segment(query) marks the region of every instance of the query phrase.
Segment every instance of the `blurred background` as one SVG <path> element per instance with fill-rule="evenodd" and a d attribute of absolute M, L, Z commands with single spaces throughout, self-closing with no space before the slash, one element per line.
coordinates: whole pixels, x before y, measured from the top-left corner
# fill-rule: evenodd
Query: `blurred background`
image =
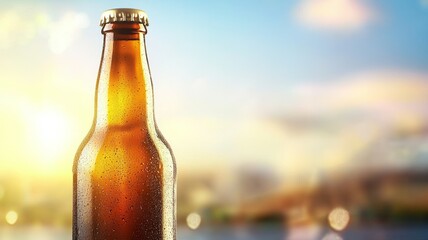
<path fill-rule="evenodd" d="M 78 146 L 91 126 L 95 85 L 102 47 L 102 37 L 98 23 L 101 11 L 116 7 L 131 7 L 144 9 L 150 18 L 147 45 L 154 83 L 156 113 L 159 127 L 173 148 L 178 164 L 178 240 L 244 239 L 321 240 L 376 239 L 426 239 L 428 229 L 428 0 L 298 0 L 198 1 L 194 0 L 172 1 L 106 1 L 0 0 L 0 239 L 71 239 L 72 187 L 72 162 Z"/>

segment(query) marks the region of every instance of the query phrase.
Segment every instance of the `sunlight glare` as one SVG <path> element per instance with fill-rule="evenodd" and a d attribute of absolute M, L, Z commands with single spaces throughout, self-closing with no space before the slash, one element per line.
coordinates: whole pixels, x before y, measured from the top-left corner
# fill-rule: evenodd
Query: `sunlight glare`
<path fill-rule="evenodd" d="M 64 150 L 64 146 L 67 146 L 66 142 L 68 134 L 69 129 L 69 125 L 66 118 L 64 114 L 57 110 L 51 109 L 36 113 L 34 130 L 36 131 L 36 136 L 38 140 L 39 148 L 38 148 L 41 152 L 44 160 L 46 163 L 50 163 Z"/>

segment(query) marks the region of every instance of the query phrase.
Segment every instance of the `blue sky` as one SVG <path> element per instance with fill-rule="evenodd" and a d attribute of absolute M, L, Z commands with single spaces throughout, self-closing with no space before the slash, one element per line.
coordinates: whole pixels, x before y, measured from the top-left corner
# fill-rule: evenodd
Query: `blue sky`
<path fill-rule="evenodd" d="M 426 70 L 428 65 L 428 47 L 426 43 L 428 36 L 428 5 L 419 0 L 364 0 L 360 1 L 375 11 L 379 18 L 368 23 L 360 29 L 348 31 L 340 31 L 310 28 L 299 23 L 295 16 L 296 9 L 302 1 L 278 1 L 274 0 L 258 1 L 223 1 L 144 1 L 100 1 L 96 2 L 74 1 L 63 1 L 59 4 L 52 1 L 44 1 L 21 3 L 12 2 L 2 3 L 7 7 L 20 5 L 24 8 L 44 9 L 55 18 L 67 11 L 83 12 L 87 14 L 91 24 L 84 31 L 85 44 L 97 45 L 91 54 L 99 52 L 100 37 L 97 22 L 100 14 L 104 9 L 121 6 L 142 8 L 148 12 L 151 22 L 150 33 L 148 37 L 149 48 L 153 69 L 158 72 L 157 66 L 162 66 L 162 72 L 168 71 L 172 74 L 191 79 L 209 75 L 219 81 L 264 85 L 280 85 L 286 82 L 331 80 L 354 72 L 390 68 L 403 68 L 413 70 Z M 92 61 L 97 62 L 95 55 Z"/>
<path fill-rule="evenodd" d="M 150 46 L 152 66 L 173 67 L 174 75 L 186 75 L 191 79 L 208 73 L 219 81 L 243 81 L 247 84 L 280 84 L 285 81 L 313 81 L 333 79 L 357 71 L 370 70 L 374 68 L 395 68 L 399 67 L 420 70 L 426 69 L 428 64 L 428 47 L 425 43 L 428 36 L 428 7 L 418 0 L 400 1 L 402 0 L 362 1 L 377 11 L 380 19 L 358 30 L 346 33 L 307 28 L 298 23 L 294 17 L 299 1 L 277 1 L 273 0 L 261 1 L 224 1 L 140 1 L 136 3 L 132 1 L 102 1 L 97 2 L 73 1 L 57 3 L 53 1 L 44 1 L 21 3 L 11 2 L 3 3 L 6 7 L 20 5 L 26 8 L 46 9 L 52 16 L 57 16 L 69 10 L 88 14 L 90 24 L 85 33 L 92 37 L 85 39 L 87 44 L 99 44 L 99 37 L 96 24 L 100 14 L 104 9 L 122 6 L 142 8 L 148 12 L 151 21 L 150 34 L 148 38 Z M 221 65 L 221 72 L 216 68 Z"/>

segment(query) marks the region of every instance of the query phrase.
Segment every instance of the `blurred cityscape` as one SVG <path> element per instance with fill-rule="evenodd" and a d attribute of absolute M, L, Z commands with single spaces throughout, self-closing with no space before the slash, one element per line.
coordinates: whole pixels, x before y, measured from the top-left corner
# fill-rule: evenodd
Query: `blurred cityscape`
<path fill-rule="evenodd" d="M 178 184 L 178 220 L 180 225 L 193 228 L 223 225 L 273 224 L 291 227 L 317 225 L 333 227 L 329 218 L 334 210 L 341 209 L 350 217 L 345 224 L 351 226 L 428 224 L 428 171 L 426 160 L 428 156 L 428 134 L 423 127 L 416 132 L 414 128 L 405 130 L 401 129 L 394 129 L 384 134 L 382 138 L 355 154 L 349 161 L 355 163 L 337 170 L 328 172 L 315 172 L 315 174 L 298 176 L 291 182 L 284 182 L 271 166 L 259 161 L 255 163 L 242 164 L 230 169 L 220 169 L 200 168 L 196 171 L 179 171 Z M 3 174 L 0 179 L 0 214 L 5 215 L 0 221 L 0 226 L 10 225 L 25 226 L 47 226 L 69 228 L 71 224 L 72 188 L 70 179 L 63 178 L 52 181 L 47 177 L 25 178 L 21 176 Z M 398 167 L 387 163 L 398 161 L 406 163 Z M 196 214 L 196 220 L 192 219 L 192 214 Z M 281 124 L 289 124 L 285 121 Z"/>

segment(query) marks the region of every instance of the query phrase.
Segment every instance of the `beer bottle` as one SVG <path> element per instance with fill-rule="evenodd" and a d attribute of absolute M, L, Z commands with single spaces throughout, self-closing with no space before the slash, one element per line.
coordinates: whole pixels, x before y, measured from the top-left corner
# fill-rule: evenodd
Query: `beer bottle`
<path fill-rule="evenodd" d="M 136 9 L 114 9 L 103 12 L 100 24 L 104 38 L 104 43 L 95 94 L 95 115 L 91 129 L 77 151 L 73 168 L 73 240 L 125 240 L 129 239 L 148 240 L 171 240 L 176 238 L 176 165 L 171 149 L 157 128 L 154 115 L 153 96 L 151 76 L 146 53 L 145 39 L 148 23 L 146 12 Z"/>

